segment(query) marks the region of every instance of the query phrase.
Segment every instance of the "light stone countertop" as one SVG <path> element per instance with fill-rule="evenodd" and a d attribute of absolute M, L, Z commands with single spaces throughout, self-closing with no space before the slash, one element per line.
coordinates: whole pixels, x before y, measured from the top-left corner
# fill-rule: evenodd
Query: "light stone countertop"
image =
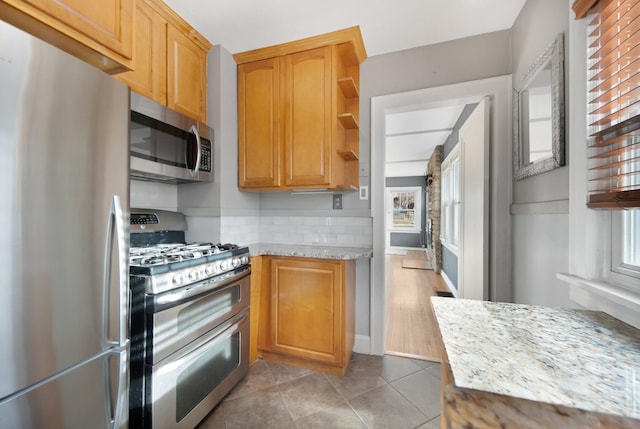
<path fill-rule="evenodd" d="M 432 303 L 450 366 L 454 386 L 550 404 L 575 408 L 589 412 L 623 416 L 638 419 L 640 415 L 640 331 L 602 312 L 564 309 L 437 297 L 432 297 Z"/>
<path fill-rule="evenodd" d="M 266 255 L 300 257 L 323 259 L 329 259 L 346 260 L 366 258 L 372 257 L 373 252 L 371 248 L 312 245 L 277 244 L 262 243 L 248 244 L 251 256 L 261 256 Z"/>

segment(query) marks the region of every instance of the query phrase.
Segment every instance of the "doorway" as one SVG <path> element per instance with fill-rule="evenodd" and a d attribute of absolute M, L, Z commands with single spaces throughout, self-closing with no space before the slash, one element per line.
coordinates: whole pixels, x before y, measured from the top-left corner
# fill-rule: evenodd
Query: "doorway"
<path fill-rule="evenodd" d="M 371 353 L 381 355 L 385 350 L 385 324 L 386 296 L 385 282 L 388 276 L 385 260 L 386 237 L 385 200 L 385 138 L 387 134 L 385 128 L 385 118 L 387 114 L 404 110 L 425 109 L 476 103 L 485 96 L 491 97 L 493 115 L 491 121 L 491 161 L 492 169 L 488 172 L 490 192 L 490 256 L 487 269 L 490 279 L 489 296 L 494 299 L 509 293 L 508 288 L 510 273 L 508 268 L 510 232 L 509 200 L 511 181 L 506 178 L 511 178 L 510 125 L 510 105 L 511 79 L 509 75 L 494 78 L 371 98 L 372 117 L 371 134 L 372 165 L 371 172 L 371 190 L 373 221 L 373 241 L 374 257 L 371 265 L 370 344 Z M 495 237 L 499 229 L 501 237 Z M 502 258 L 495 258 L 498 253 Z"/>

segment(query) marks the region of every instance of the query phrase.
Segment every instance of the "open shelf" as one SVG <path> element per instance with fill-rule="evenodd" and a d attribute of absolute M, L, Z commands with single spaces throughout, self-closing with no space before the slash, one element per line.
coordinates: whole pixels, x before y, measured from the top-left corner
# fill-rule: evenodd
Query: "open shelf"
<path fill-rule="evenodd" d="M 358 129 L 359 127 L 358 123 L 354 115 L 350 113 L 344 113 L 338 115 L 338 119 L 345 129 Z"/>
<path fill-rule="evenodd" d="M 357 154 L 352 150 L 337 150 L 337 152 L 343 159 L 347 161 L 358 160 L 359 158 Z"/>
<path fill-rule="evenodd" d="M 345 98 L 355 98 L 359 97 L 359 92 L 354 79 L 350 77 L 344 77 L 346 78 L 341 78 L 337 80 L 338 85 L 342 92 Z"/>

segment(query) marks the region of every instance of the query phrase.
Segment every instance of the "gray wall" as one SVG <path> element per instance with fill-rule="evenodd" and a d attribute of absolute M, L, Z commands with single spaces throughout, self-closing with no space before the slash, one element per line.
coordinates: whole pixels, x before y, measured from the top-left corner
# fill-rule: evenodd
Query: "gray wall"
<path fill-rule="evenodd" d="M 454 127 L 451 133 L 448 137 L 444 144 L 443 151 L 443 160 L 447 157 L 457 144 L 459 139 L 459 131 L 462 126 L 466 121 L 473 111 L 478 104 L 474 103 L 475 104 L 469 104 L 465 106 L 454 126 Z"/>
<path fill-rule="evenodd" d="M 384 153 L 384 140 L 380 138 L 376 140 L 380 147 L 371 147 L 372 112 L 371 107 L 372 98 L 384 95 L 392 96 L 393 100 L 382 97 L 376 101 L 376 106 L 391 105 L 395 108 L 402 92 L 409 92 L 405 99 L 413 99 L 411 92 L 436 87 L 510 75 L 510 29 L 447 42 L 368 58 L 361 66 L 360 107 L 360 150 L 362 171 L 362 160 L 371 160 L 371 169 L 375 172 L 370 177 L 373 201 L 374 255 L 372 262 L 371 319 L 372 353 L 382 353 L 384 348 L 382 332 L 384 331 L 383 318 L 374 316 L 384 314 L 384 288 L 384 224 L 381 220 L 384 216 L 384 208 L 381 204 L 381 193 L 384 188 L 384 158 L 378 155 L 371 157 L 372 150 L 377 154 Z M 508 199 L 508 192 L 504 192 L 500 184 L 508 183 L 510 175 L 503 172 L 510 164 L 499 157 L 510 150 L 506 134 L 509 122 L 503 105 L 495 109 L 499 112 L 492 121 L 496 131 L 492 138 L 503 147 L 497 147 L 491 157 L 500 160 L 497 174 L 492 174 L 492 179 L 496 184 L 498 199 L 492 202 L 492 208 L 497 207 L 507 220 L 499 223 L 508 226 L 508 204 L 498 198 Z M 384 136 L 383 117 L 375 110 L 375 136 Z M 495 281 L 507 289 L 509 280 L 505 274 L 498 274 Z M 507 252 L 508 239 L 505 247 L 500 240 L 492 241 L 499 252 Z M 366 175 L 371 174 L 367 164 Z M 503 88 L 506 93 L 510 88 Z"/>
<path fill-rule="evenodd" d="M 569 20 L 573 19 L 567 1 L 549 0 L 528 0 L 525 4 L 512 29 L 512 37 L 511 64 L 514 88 L 518 88 L 523 78 L 530 67 L 559 33 L 565 33 L 565 59 L 569 58 L 568 30 L 569 26 Z M 569 167 L 565 166 L 550 172 L 528 178 L 523 180 L 515 181 L 513 191 L 513 204 L 549 201 L 564 200 L 569 199 Z M 570 103 L 566 103 L 566 119 L 570 119 Z M 568 94 L 568 73 L 565 73 L 565 93 Z"/>
<path fill-rule="evenodd" d="M 426 225 L 426 200 L 425 196 L 426 182 L 426 177 L 422 176 L 409 176 L 405 177 L 385 177 L 385 187 L 413 187 L 417 186 L 421 187 L 422 199 L 421 227 L 421 233 L 390 233 L 390 245 L 400 247 L 413 247 L 420 248 L 425 247 L 426 243 L 425 229 Z"/>
<path fill-rule="evenodd" d="M 238 191 L 237 183 L 237 67 L 232 55 L 224 48 L 217 44 L 207 55 L 207 124 L 214 129 L 214 183 L 178 185 L 178 208 L 187 215 L 192 216 L 259 215 L 259 195 Z"/>
<path fill-rule="evenodd" d="M 504 30 L 462 39 L 400 51 L 368 58 L 361 66 L 360 103 L 360 148 L 361 172 L 363 167 L 363 160 L 370 161 L 371 141 L 370 130 L 371 126 L 370 97 L 397 93 L 469 81 L 510 74 L 510 30 Z M 365 166 L 366 176 L 370 174 L 369 163 Z"/>
<path fill-rule="evenodd" d="M 458 286 L 458 259 L 456 255 L 452 253 L 449 249 L 442 245 L 442 271 L 443 271 L 457 290 Z"/>
<path fill-rule="evenodd" d="M 569 170 L 572 166 L 568 165 L 556 170 L 513 182 L 512 195 L 513 285 L 513 300 L 519 303 L 559 306 L 576 306 L 569 301 L 567 286 L 555 278 L 556 272 L 568 272 L 569 229 L 568 225 L 569 189 Z M 545 0 L 527 0 L 512 29 L 511 64 L 514 88 L 518 87 L 529 68 L 559 33 L 565 33 L 565 58 L 566 130 L 569 130 L 571 118 L 571 103 L 568 97 L 570 70 L 572 66 L 568 60 L 570 52 L 568 29 L 573 16 L 570 10 L 571 1 Z M 567 142 L 570 137 L 567 131 Z"/>

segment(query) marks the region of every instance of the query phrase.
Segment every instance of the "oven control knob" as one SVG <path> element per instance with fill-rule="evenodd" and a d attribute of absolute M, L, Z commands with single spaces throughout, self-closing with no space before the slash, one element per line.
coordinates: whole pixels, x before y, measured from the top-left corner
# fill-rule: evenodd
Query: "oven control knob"
<path fill-rule="evenodd" d="M 232 265 L 234 268 L 239 266 L 241 263 L 241 259 L 239 258 L 233 258 L 232 263 Z"/>
<path fill-rule="evenodd" d="M 175 274 L 172 279 L 173 284 L 175 285 L 179 285 L 183 283 L 183 278 L 182 274 Z"/>
<path fill-rule="evenodd" d="M 228 259 L 226 260 L 221 261 L 220 266 L 221 270 L 223 271 L 227 270 L 231 268 L 231 263 Z"/>
<path fill-rule="evenodd" d="M 195 282 L 198 278 L 198 274 L 197 271 L 190 271 L 188 274 L 188 279 L 193 282 L 194 280 Z"/>
<path fill-rule="evenodd" d="M 214 273 L 214 268 L 213 264 L 208 264 L 210 265 L 206 265 L 204 270 L 206 275 L 209 276 L 213 275 Z"/>
<path fill-rule="evenodd" d="M 249 263 L 249 258 L 246 256 L 242 256 L 241 259 L 242 264 L 245 265 Z"/>

